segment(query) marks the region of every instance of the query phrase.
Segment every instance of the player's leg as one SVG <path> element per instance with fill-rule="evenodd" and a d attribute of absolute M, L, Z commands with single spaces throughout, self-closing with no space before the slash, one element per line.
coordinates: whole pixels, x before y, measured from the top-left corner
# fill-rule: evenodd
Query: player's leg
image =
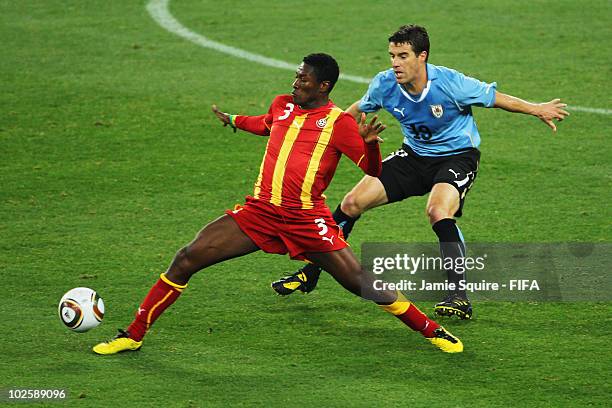
<path fill-rule="evenodd" d="M 386 204 L 388 200 L 384 185 L 379 178 L 368 176 L 364 176 L 343 199 L 332 215 L 334 220 L 343 232 L 344 239 L 347 240 L 351 232 L 356 221 L 358 220 L 362 213 L 370 209 Z M 316 286 L 322 268 L 315 263 L 306 263 L 305 265 L 292 274 L 272 283 L 272 288 L 280 295 L 288 295 L 299 289 L 302 293 L 310 293 Z"/>
<path fill-rule="evenodd" d="M 336 281 L 349 291 L 358 296 L 376 303 L 386 311 L 394 315 L 413 330 L 419 332 L 444 352 L 460 352 L 464 349 L 461 341 L 425 315 L 411 302 L 406 299 L 399 291 L 391 290 L 381 290 L 374 282 L 378 279 L 372 274 L 363 269 L 349 247 L 340 250 L 322 253 L 309 253 L 304 255 L 321 266 L 333 276 Z"/>
<path fill-rule="evenodd" d="M 434 184 L 427 203 L 426 210 L 430 223 L 439 240 L 441 254 L 444 259 L 453 259 L 452 265 L 457 265 L 459 259 L 466 257 L 466 247 L 463 235 L 456 223 L 455 216 L 460 217 L 466 194 L 473 184 L 477 173 L 479 153 L 475 151 L 464 154 L 450 160 L 441 166 L 434 178 Z M 446 316 L 455 315 L 463 319 L 469 319 L 472 315 L 472 307 L 465 290 L 459 287 L 461 282 L 465 282 L 466 278 L 465 267 L 455 267 L 446 269 L 448 282 L 455 284 L 455 290 L 450 290 L 447 297 L 433 308 L 437 314 Z"/>
<path fill-rule="evenodd" d="M 361 215 L 368 210 L 385 204 L 389 201 L 385 187 L 382 182 L 378 177 L 364 176 L 345 196 L 333 215 L 336 222 L 342 229 L 346 240 L 352 230 L 355 223 Z"/>
<path fill-rule="evenodd" d="M 225 215 L 205 226 L 192 242 L 178 251 L 168 269 L 151 288 L 139 307 L 134 319 L 125 332 L 121 331 L 116 338 L 108 342 L 96 345 L 93 350 L 99 354 L 112 354 L 122 351 L 139 349 L 143 338 L 149 328 L 164 311 L 175 302 L 185 288 L 191 276 L 202 269 L 219 262 L 253 252 L 259 249 L 253 242 L 238 226 L 232 217 Z"/>
<path fill-rule="evenodd" d="M 191 276 L 202 269 L 220 262 L 257 251 L 259 247 L 241 230 L 235 220 L 227 214 L 208 224 L 198 233 L 193 241 L 183 248 L 179 250 L 165 274 L 168 279 L 179 285 L 186 285 Z"/>

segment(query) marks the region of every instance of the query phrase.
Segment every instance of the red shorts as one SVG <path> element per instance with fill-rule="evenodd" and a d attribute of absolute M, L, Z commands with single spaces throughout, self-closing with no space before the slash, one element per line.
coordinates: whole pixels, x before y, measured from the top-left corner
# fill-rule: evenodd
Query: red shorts
<path fill-rule="evenodd" d="M 227 210 L 226 214 L 230 215 L 237 223 L 239 227 L 259 248 L 268 253 L 283 254 L 289 253 L 290 257 L 294 259 L 305 260 L 304 253 L 313 252 L 329 252 L 339 250 L 348 246 L 343 236 L 342 232 L 333 219 L 330 210 L 326 207 L 307 210 L 288 210 L 247 196 L 245 205 L 234 210 Z"/>

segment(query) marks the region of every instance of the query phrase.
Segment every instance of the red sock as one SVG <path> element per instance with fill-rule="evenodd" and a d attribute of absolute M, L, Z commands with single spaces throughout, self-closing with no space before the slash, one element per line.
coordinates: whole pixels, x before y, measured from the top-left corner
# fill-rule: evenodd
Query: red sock
<path fill-rule="evenodd" d="M 433 337 L 433 332 L 440 326 L 434 321 L 430 319 L 424 314 L 413 304 L 404 297 L 402 293 L 398 291 L 397 296 L 397 300 L 393 303 L 389 305 L 379 305 L 384 309 L 394 315 L 413 330 L 420 332 L 423 336 L 428 338 Z"/>
<path fill-rule="evenodd" d="M 413 304 L 410 304 L 409 308 L 402 314 L 396 316 L 403 322 L 413 330 L 421 332 L 423 336 L 429 338 L 433 337 L 433 332 L 440 326 L 434 321 L 430 319 L 423 313 Z"/>
<path fill-rule="evenodd" d="M 132 323 L 128 326 L 127 330 L 130 334 L 130 338 L 136 341 L 141 341 L 144 336 L 150 327 L 156 320 L 168 307 L 172 305 L 182 292 L 187 285 L 178 285 L 172 282 L 162 273 L 159 280 L 152 287 L 140 306 Z"/>

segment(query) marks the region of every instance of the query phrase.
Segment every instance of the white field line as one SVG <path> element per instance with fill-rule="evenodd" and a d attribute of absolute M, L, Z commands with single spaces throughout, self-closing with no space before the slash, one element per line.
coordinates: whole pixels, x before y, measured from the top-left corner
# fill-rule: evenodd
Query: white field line
<path fill-rule="evenodd" d="M 294 71 L 296 70 L 298 64 L 294 64 L 253 53 L 214 41 L 202 35 L 189 30 L 173 17 L 168 8 L 170 0 L 150 0 L 146 7 L 147 10 L 154 20 L 164 29 L 204 48 L 209 48 L 226 54 L 270 67 Z M 568 106 L 568 110 L 607 115 L 612 115 L 612 109 L 595 108 L 576 106 Z M 345 74 L 341 74 L 339 78 L 353 82 L 366 84 L 370 82 L 369 78 Z"/>
<path fill-rule="evenodd" d="M 571 105 L 572 106 L 567 106 L 567 109 L 575 111 L 600 114 L 607 115 L 611 115 L 612 113 L 612 109 L 594 108 L 577 106 Z"/>

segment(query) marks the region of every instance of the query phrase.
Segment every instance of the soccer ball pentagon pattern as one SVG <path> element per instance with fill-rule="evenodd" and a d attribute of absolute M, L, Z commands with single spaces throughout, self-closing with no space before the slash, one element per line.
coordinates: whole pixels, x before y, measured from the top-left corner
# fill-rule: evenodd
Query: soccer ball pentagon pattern
<path fill-rule="evenodd" d="M 61 298 L 58 309 L 59 316 L 64 325 L 75 332 L 85 332 L 99 325 L 103 318 L 105 309 L 103 300 L 95 291 L 89 288 L 79 287 L 70 290 Z"/>

